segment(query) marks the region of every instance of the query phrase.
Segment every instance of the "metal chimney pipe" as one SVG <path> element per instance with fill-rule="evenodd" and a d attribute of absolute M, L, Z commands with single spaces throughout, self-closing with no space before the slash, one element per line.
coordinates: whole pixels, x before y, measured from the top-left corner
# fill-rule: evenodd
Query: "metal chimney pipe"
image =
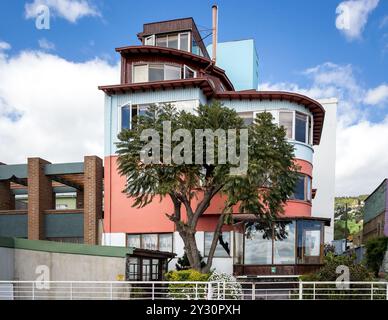
<path fill-rule="evenodd" d="M 217 43 L 218 23 L 218 7 L 217 5 L 213 5 L 212 8 L 212 59 L 215 65 L 216 62 L 217 47 Z"/>

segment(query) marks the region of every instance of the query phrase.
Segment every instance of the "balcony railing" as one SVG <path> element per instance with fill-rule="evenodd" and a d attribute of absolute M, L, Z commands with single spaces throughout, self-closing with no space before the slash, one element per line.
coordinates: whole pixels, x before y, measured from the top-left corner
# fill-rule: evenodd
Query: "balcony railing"
<path fill-rule="evenodd" d="M 304 282 L 300 281 L 280 282 L 159 282 L 137 282 L 117 281 L 113 282 L 105 281 L 49 281 L 45 282 L 33 281 L 0 281 L 0 300 L 132 300 L 255 300 L 337 300 L 341 299 L 348 300 L 388 300 L 388 287 L 387 282 Z"/>

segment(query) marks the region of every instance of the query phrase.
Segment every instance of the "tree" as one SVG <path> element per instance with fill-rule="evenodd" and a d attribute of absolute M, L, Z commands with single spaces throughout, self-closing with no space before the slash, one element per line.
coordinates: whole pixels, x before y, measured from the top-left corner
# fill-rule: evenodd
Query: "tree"
<path fill-rule="evenodd" d="M 273 222 L 283 211 L 283 204 L 293 192 L 297 177 L 298 168 L 294 162 L 294 147 L 286 141 L 284 128 L 272 123 L 272 114 L 265 112 L 261 113 L 254 119 L 254 123 L 246 127 L 242 120 L 234 110 L 224 107 L 218 101 L 208 105 L 200 105 L 195 114 L 177 110 L 169 104 L 151 106 L 144 115 L 138 117 L 131 130 L 123 130 L 118 137 L 118 169 L 120 174 L 127 177 L 124 193 L 135 200 L 133 206 L 139 208 L 146 206 L 157 197 L 170 198 L 173 204 L 173 211 L 164 213 L 175 224 L 176 229 L 183 240 L 185 249 L 191 268 L 206 273 L 210 270 L 223 225 L 231 223 L 234 207 L 240 212 L 255 214 L 260 220 L 260 229 L 270 231 Z M 222 141 L 219 135 L 214 141 L 214 158 L 211 162 L 207 157 L 210 150 L 207 139 L 203 138 L 203 144 L 199 145 L 180 139 L 176 141 L 167 135 L 163 135 L 166 122 L 170 124 L 172 132 L 188 132 L 194 138 L 197 130 L 211 129 L 213 133 L 220 129 L 227 131 L 236 129 L 236 149 L 241 151 L 244 147 L 242 129 L 248 129 L 248 144 L 247 149 L 248 161 L 246 174 L 234 175 L 229 173 L 238 166 L 230 161 L 222 163 L 222 151 L 232 155 L 234 150 Z M 217 223 L 205 266 L 201 266 L 200 256 L 195 239 L 198 221 L 205 212 L 214 198 L 218 194 L 224 195 L 225 201 Z M 171 163 L 171 151 L 186 160 L 182 163 Z M 281 224 L 275 236 L 282 237 L 286 234 Z M 152 132 L 151 136 L 144 140 L 144 132 Z M 197 162 L 199 154 L 203 159 L 202 163 Z M 144 157 L 149 157 L 153 161 L 144 161 Z M 169 151 L 160 155 L 163 148 Z"/>

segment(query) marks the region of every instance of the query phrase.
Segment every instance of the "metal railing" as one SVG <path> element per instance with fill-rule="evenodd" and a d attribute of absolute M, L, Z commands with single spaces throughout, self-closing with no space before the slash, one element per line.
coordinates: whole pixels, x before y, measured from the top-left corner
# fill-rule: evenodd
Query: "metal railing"
<path fill-rule="evenodd" d="M 335 299 L 358 300 L 388 300 L 388 282 L 311 282 L 295 281 L 267 282 L 263 281 L 251 282 L 168 282 L 164 281 L 160 282 L 96 281 L 49 281 L 45 282 L 35 281 L 0 281 L 0 300 L 175 300 L 179 299 L 190 300 L 331 300 Z"/>

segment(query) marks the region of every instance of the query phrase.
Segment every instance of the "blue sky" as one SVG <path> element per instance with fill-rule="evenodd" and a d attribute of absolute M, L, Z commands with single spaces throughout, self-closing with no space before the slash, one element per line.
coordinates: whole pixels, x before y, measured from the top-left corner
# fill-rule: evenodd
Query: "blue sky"
<path fill-rule="evenodd" d="M 177 1 L 73 0 L 1 0 L 0 5 L 0 161 L 11 163 L 23 162 L 27 156 L 41 156 L 53 161 L 79 161 L 84 154 L 102 154 L 103 128 L 103 94 L 96 89 L 97 85 L 118 83 L 118 55 L 114 52 L 114 47 L 139 44 L 135 34 L 142 31 L 142 23 L 192 16 L 205 37 L 211 26 L 211 7 L 214 2 L 203 0 L 192 2 Z M 228 1 L 216 1 L 219 7 L 219 41 L 254 38 L 259 57 L 259 89 L 296 91 L 317 98 L 339 98 L 337 133 L 336 191 L 338 195 L 370 193 L 386 175 L 388 167 L 388 148 L 385 138 L 388 133 L 388 0 L 282 0 Z M 50 30 L 40 30 L 35 27 L 35 9 L 40 3 L 50 7 Z M 27 136 L 19 133 L 29 131 Z"/>
<path fill-rule="evenodd" d="M 307 80 L 300 76 L 300 71 L 327 61 L 339 64 L 351 64 L 355 66 L 363 81 L 370 86 L 375 86 L 386 80 L 388 67 L 388 22 L 385 27 L 379 27 L 388 12 L 388 1 L 381 1 L 370 17 L 361 38 L 354 41 L 347 41 L 335 26 L 335 9 L 341 1 L 335 0 L 316 1 L 302 0 L 242 1 L 218 1 L 219 9 L 219 41 L 254 38 L 260 58 L 260 82 L 295 81 L 303 85 Z M 24 8 L 25 4 L 33 1 L 3 0 L 0 4 L 0 39 L 13 45 L 11 54 L 27 48 L 31 49 L 38 48 L 38 40 L 44 38 L 55 44 L 56 50 L 62 57 L 75 61 L 84 61 L 97 56 L 117 60 L 118 56 L 114 51 L 114 47 L 138 43 L 136 33 L 142 30 L 142 23 L 182 17 L 193 16 L 201 29 L 211 28 L 211 5 L 215 2 L 202 0 L 193 2 L 173 1 L 132 1 L 114 0 L 108 1 L 98 0 L 89 2 L 101 13 L 101 17 L 85 17 L 73 23 L 58 17 L 51 19 L 51 30 L 39 30 L 35 28 L 33 19 L 25 19 Z M 209 32 L 203 31 L 204 36 Z"/>

